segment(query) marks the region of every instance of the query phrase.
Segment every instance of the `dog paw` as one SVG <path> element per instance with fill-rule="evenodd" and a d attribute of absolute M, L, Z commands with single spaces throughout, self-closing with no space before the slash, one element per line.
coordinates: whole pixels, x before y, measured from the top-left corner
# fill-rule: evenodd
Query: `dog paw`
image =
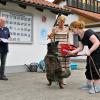
<path fill-rule="evenodd" d="M 51 84 L 48 84 L 46 85 L 51 86 Z"/>
<path fill-rule="evenodd" d="M 63 83 L 61 84 L 65 85 L 67 84 Z"/>
<path fill-rule="evenodd" d="M 60 83 L 59 84 L 60 89 L 64 89 L 63 85 L 64 84 Z"/>
<path fill-rule="evenodd" d="M 64 87 L 62 86 L 60 86 L 60 89 L 64 89 Z"/>
<path fill-rule="evenodd" d="M 51 82 L 46 85 L 51 86 L 52 83 Z"/>

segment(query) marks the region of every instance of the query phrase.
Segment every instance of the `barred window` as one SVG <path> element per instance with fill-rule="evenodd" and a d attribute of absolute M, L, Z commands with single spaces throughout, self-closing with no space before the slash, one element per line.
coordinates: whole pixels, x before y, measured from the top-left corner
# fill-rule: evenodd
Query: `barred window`
<path fill-rule="evenodd" d="M 73 42 L 76 47 L 80 46 L 79 45 L 78 36 L 77 35 L 73 35 Z"/>

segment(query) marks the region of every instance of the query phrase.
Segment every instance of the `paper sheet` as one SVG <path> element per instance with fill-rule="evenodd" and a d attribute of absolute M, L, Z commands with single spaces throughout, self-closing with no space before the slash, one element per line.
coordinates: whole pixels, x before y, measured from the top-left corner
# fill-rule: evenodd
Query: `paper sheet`
<path fill-rule="evenodd" d="M 9 42 L 8 39 L 2 38 L 0 38 L 1 41 L 5 43 L 8 43 Z"/>

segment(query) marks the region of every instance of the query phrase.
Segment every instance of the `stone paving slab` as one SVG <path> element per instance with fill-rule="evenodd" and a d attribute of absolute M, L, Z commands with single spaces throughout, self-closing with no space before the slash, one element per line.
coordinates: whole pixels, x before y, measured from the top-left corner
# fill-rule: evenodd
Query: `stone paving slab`
<path fill-rule="evenodd" d="M 0 80 L 0 100 L 100 100 L 100 93 L 93 94 L 89 94 L 88 91 L 84 90 L 82 90 L 79 88 L 85 81 L 84 70 L 74 70 L 73 69 L 72 74 L 68 79 L 64 79 L 64 81 L 66 84 L 64 88 L 65 89 L 59 89 L 59 85 L 58 87 L 57 83 L 53 83 L 51 87 L 48 87 L 47 85 L 47 81 L 45 75 L 45 73 L 26 72 L 24 73 L 9 74 L 7 75 L 9 79 L 8 81 L 4 81 Z"/>

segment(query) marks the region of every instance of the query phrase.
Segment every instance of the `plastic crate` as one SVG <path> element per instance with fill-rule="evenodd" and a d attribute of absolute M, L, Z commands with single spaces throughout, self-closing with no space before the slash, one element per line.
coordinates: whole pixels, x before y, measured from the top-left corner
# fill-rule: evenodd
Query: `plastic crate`
<path fill-rule="evenodd" d="M 71 63 L 70 66 L 71 70 L 76 70 L 78 66 L 77 63 Z"/>

